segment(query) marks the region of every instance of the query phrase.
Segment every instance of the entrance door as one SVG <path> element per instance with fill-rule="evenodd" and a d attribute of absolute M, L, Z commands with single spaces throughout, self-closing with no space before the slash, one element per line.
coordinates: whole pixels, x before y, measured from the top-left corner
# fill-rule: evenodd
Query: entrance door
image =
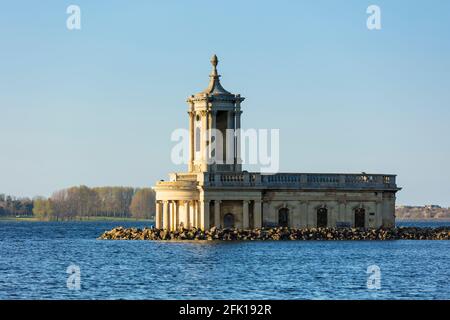
<path fill-rule="evenodd" d="M 357 208 L 359 209 L 355 209 L 355 227 L 358 228 L 365 228 L 365 209 L 361 208 Z"/>
<path fill-rule="evenodd" d="M 319 208 L 317 211 L 317 227 L 320 228 L 326 228 L 328 225 L 328 212 L 326 208 Z"/>
<path fill-rule="evenodd" d="M 235 221 L 234 216 L 233 214 L 229 213 L 224 216 L 224 228 L 226 229 L 230 229 L 234 228 Z"/>
<path fill-rule="evenodd" d="M 289 227 L 289 209 L 285 208 L 283 208 L 279 210 L 278 225 L 281 227 Z"/>

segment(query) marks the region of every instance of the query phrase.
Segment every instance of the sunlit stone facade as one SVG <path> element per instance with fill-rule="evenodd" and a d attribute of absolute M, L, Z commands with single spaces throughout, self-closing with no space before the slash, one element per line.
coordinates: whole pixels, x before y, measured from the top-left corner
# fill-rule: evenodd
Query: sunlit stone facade
<path fill-rule="evenodd" d="M 156 228 L 173 229 L 180 227 L 194 227 L 205 229 L 215 226 L 221 228 L 256 228 L 278 226 L 284 226 L 294 228 L 319 227 L 361 227 L 366 228 L 391 227 L 395 226 L 395 193 L 401 189 L 396 186 L 396 176 L 383 174 L 365 174 L 276 173 L 272 175 L 243 171 L 240 156 L 241 104 L 245 98 L 227 91 L 221 86 L 217 69 L 218 58 L 214 56 L 211 60 L 213 67 L 208 88 L 202 92 L 188 98 L 189 110 L 190 153 L 188 173 L 171 173 L 169 181 L 161 181 L 156 183 Z M 223 133 L 223 139 L 218 139 L 211 128 Z M 224 161 L 210 161 L 219 158 Z"/>

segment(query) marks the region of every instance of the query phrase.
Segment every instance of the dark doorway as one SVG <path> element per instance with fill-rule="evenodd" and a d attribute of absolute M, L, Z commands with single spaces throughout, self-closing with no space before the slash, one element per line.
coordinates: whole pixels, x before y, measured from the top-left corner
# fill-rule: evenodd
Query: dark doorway
<path fill-rule="evenodd" d="M 358 228 L 365 228 L 365 209 L 361 208 L 357 208 L 359 209 L 355 209 L 355 227 Z"/>
<path fill-rule="evenodd" d="M 328 225 L 328 210 L 325 208 L 319 208 L 317 211 L 317 227 L 320 228 L 326 228 Z"/>
<path fill-rule="evenodd" d="M 234 215 L 230 213 L 229 213 L 224 216 L 224 228 L 226 229 L 230 229 L 234 228 L 235 220 Z"/>
<path fill-rule="evenodd" d="M 289 209 L 285 208 L 283 208 L 279 210 L 278 225 L 281 227 L 289 227 Z"/>

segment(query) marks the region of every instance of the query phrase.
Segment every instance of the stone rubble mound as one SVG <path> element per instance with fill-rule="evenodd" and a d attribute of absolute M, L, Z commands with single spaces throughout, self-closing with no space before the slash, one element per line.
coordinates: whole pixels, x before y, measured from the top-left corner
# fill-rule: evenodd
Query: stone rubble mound
<path fill-rule="evenodd" d="M 429 228 L 409 227 L 404 227 L 388 229 L 328 228 L 292 229 L 279 227 L 277 228 L 269 228 L 242 230 L 238 229 L 219 229 L 215 227 L 205 231 L 196 228 L 188 229 L 181 228 L 175 231 L 171 231 L 152 228 L 143 228 L 145 229 L 117 227 L 109 231 L 104 232 L 98 239 L 103 240 L 131 240 L 178 241 L 197 241 L 201 240 L 212 241 L 261 241 L 294 240 L 450 240 L 450 227 Z"/>

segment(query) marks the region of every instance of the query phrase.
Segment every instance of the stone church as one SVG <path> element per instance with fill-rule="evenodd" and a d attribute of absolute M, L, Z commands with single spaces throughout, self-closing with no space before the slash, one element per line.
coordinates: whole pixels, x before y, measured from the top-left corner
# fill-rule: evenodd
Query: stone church
<path fill-rule="evenodd" d="M 393 227 L 395 223 L 395 206 L 396 192 L 400 190 L 396 184 L 396 176 L 385 174 L 369 174 L 287 173 L 267 174 L 243 171 L 240 156 L 241 104 L 245 99 L 238 94 L 232 94 L 222 87 L 217 69 L 218 59 L 214 54 L 211 61 L 212 70 L 208 87 L 204 91 L 188 97 L 189 133 L 190 131 L 188 172 L 176 173 L 171 174 L 169 181 L 159 181 L 154 188 L 156 192 L 156 228 L 171 229 L 194 227 L 204 229 L 213 227 L 242 229 L 281 226 L 293 228 L 330 227 L 351 227 L 366 228 Z M 224 139 L 216 139 L 214 132 L 224 133 Z"/>

